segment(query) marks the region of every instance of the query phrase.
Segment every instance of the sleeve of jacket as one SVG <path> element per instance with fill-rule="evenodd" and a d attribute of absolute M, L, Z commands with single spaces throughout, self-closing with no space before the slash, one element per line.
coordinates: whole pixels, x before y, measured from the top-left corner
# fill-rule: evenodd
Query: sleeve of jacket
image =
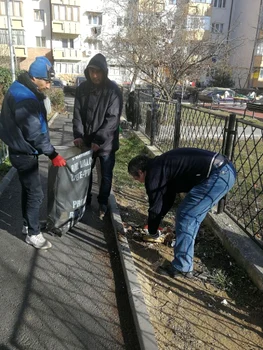
<path fill-rule="evenodd" d="M 114 92 L 111 97 L 106 111 L 104 121 L 102 125 L 98 130 L 93 140 L 93 142 L 99 145 L 103 145 L 105 141 L 113 135 L 118 128 L 119 126 L 121 109 L 121 105 L 122 101 L 121 100 L 121 96 L 115 92 Z"/>
<path fill-rule="evenodd" d="M 39 102 L 33 99 L 29 99 L 20 103 L 16 105 L 15 116 L 16 122 L 20 127 L 20 129 L 26 142 L 28 142 L 31 146 L 37 150 L 39 154 L 44 154 L 52 158 L 57 155 L 53 146 L 50 142 L 48 130 L 48 127 L 45 116 L 41 114 L 39 106 Z"/>
<path fill-rule="evenodd" d="M 81 115 L 82 111 L 80 95 L 79 90 L 80 92 L 79 86 L 76 90 L 75 98 L 74 102 L 73 117 L 73 133 L 74 139 L 79 138 L 83 138 L 84 134 L 84 129 Z"/>
<path fill-rule="evenodd" d="M 148 228 L 149 234 L 154 235 L 157 231 L 159 226 L 162 219 L 167 213 L 171 208 L 174 202 L 176 194 L 170 191 L 167 182 L 165 175 L 161 169 L 155 168 L 153 172 L 152 170 L 149 177 L 147 181 L 146 189 L 149 201 L 148 220 Z"/>

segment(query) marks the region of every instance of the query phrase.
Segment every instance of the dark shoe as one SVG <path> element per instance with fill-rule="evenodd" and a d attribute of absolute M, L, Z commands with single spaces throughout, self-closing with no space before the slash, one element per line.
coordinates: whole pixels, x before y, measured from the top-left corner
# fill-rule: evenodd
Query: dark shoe
<path fill-rule="evenodd" d="M 188 272 L 183 272 L 178 270 L 173 267 L 171 263 L 169 264 L 162 265 L 157 268 L 156 272 L 162 275 L 171 276 L 169 277 L 176 278 L 182 278 L 182 277 L 191 279 L 192 278 L 194 277 L 192 271 Z"/>
<path fill-rule="evenodd" d="M 99 207 L 99 217 L 102 221 L 103 220 L 108 210 L 108 206 L 104 204 L 100 204 Z"/>

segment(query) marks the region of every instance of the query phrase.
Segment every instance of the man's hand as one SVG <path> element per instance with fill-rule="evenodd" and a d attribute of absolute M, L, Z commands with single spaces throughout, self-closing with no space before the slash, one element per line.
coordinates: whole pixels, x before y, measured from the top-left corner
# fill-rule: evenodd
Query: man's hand
<path fill-rule="evenodd" d="M 81 148 L 83 145 L 83 139 L 82 138 L 78 138 L 73 141 L 73 142 L 76 147 Z"/>
<path fill-rule="evenodd" d="M 58 167 L 62 167 L 66 165 L 66 161 L 62 156 L 58 154 L 55 158 L 51 160 L 53 165 L 53 166 Z"/>
<path fill-rule="evenodd" d="M 100 148 L 100 146 L 94 143 L 91 143 L 91 150 L 92 148 L 93 152 L 97 152 Z"/>

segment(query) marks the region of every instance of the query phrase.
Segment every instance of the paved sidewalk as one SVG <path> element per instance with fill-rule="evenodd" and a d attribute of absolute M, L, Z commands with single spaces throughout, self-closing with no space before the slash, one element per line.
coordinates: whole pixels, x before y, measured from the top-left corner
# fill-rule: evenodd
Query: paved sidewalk
<path fill-rule="evenodd" d="M 68 233 L 61 237 L 46 235 L 53 245 L 49 251 L 39 251 L 25 243 L 21 232 L 22 222 L 20 206 L 20 187 L 17 174 L 13 176 L 0 197 L 0 232 L 1 236 L 0 257 L 0 283 L 1 287 L 0 312 L 1 323 L 0 330 L 0 349 L 38 350 L 125 349 L 156 349 L 152 330 L 146 317 L 142 326 L 140 316 L 136 318 L 136 307 L 130 308 L 130 299 L 134 300 L 131 288 L 127 288 L 120 258 L 118 252 L 113 226 L 109 216 L 102 222 L 98 217 L 98 205 L 96 199 L 97 186 L 93 186 L 93 204 L 86 212 L 81 222 Z M 71 117 L 59 115 L 50 127 L 52 143 L 56 145 L 72 144 Z M 41 175 L 44 191 L 46 190 L 47 174 L 47 158 L 41 155 L 40 160 Z M 41 219 L 46 217 L 46 203 L 42 204 Z M 148 338 L 141 334 L 148 331 Z"/>

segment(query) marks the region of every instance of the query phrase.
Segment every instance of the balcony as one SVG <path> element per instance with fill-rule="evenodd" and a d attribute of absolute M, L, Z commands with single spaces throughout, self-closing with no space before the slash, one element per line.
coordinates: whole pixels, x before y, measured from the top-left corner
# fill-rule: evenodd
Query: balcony
<path fill-rule="evenodd" d="M 54 33 L 67 34 L 71 34 L 75 36 L 80 35 L 81 33 L 81 27 L 79 22 L 60 21 L 54 20 L 52 22 L 52 32 Z"/>
<path fill-rule="evenodd" d="M 26 58 L 28 55 L 27 51 L 27 47 L 26 46 L 18 45 L 20 46 L 16 45 L 14 46 L 15 56 L 21 58 Z"/>
<path fill-rule="evenodd" d="M 99 26 L 87 26 L 84 34 L 82 35 L 85 37 L 85 41 L 94 40 L 99 39 L 101 33 L 102 27 L 98 25 Z"/>
<path fill-rule="evenodd" d="M 81 5 L 81 0 L 51 0 L 51 4 L 63 5 L 78 6 L 80 7 Z"/>
<path fill-rule="evenodd" d="M 12 29 L 24 29 L 24 25 L 23 20 L 22 18 L 11 18 L 11 23 Z M 0 28 L 5 29 L 9 28 L 8 27 L 7 22 L 7 17 L 5 16 L 0 16 Z"/>
<path fill-rule="evenodd" d="M 59 60 L 76 61 L 80 61 L 82 58 L 82 51 L 81 49 L 65 48 L 54 48 L 53 51 L 53 56 L 54 60 Z"/>
<path fill-rule="evenodd" d="M 28 55 L 27 51 L 27 47 L 23 45 L 13 45 L 15 56 L 15 57 L 20 58 L 26 58 Z M 0 52 L 1 56 L 5 57 L 10 56 L 10 50 L 9 45 L 0 43 Z"/>

